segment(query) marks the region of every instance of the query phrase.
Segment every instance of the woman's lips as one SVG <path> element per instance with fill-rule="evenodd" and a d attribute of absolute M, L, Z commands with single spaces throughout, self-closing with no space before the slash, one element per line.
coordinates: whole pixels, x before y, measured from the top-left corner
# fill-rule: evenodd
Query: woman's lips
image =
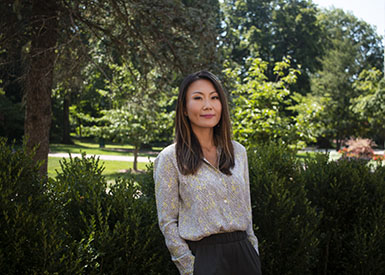
<path fill-rule="evenodd" d="M 211 114 L 207 115 L 200 115 L 205 118 L 211 118 L 215 116 Z"/>

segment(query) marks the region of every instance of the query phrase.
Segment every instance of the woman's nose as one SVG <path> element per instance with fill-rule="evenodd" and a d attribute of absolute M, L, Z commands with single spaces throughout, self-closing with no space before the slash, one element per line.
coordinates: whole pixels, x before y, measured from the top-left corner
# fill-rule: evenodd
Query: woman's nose
<path fill-rule="evenodd" d="M 211 102 L 210 104 L 210 100 L 206 100 L 208 99 L 204 100 L 204 107 L 203 105 L 204 109 L 211 109 L 212 107 Z"/>

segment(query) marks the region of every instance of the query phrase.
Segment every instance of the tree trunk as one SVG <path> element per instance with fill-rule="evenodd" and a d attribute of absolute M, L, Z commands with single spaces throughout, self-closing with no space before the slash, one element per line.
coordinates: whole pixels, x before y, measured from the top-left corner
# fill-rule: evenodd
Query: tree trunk
<path fill-rule="evenodd" d="M 35 161 L 44 161 L 39 171 L 43 177 L 47 174 L 47 164 L 49 148 L 49 135 L 51 123 L 51 93 L 53 78 L 53 72 L 55 60 L 55 48 L 57 41 L 57 11 L 58 7 L 55 0 L 48 0 L 44 1 L 36 0 L 32 0 L 31 33 L 32 41 L 29 55 L 30 57 L 30 62 L 26 78 L 26 103 L 24 133 L 27 138 L 27 145 L 29 149 L 36 148 Z"/>
<path fill-rule="evenodd" d="M 82 127 L 81 120 L 82 119 L 78 118 L 78 122 L 79 132 L 79 136 L 82 137 Z"/>
<path fill-rule="evenodd" d="M 137 160 L 139 148 L 139 146 L 135 145 L 134 154 L 134 158 L 133 167 L 134 171 L 138 171 L 137 166 Z"/>
<path fill-rule="evenodd" d="M 71 144 L 70 131 L 69 111 L 70 103 L 70 94 L 68 93 L 66 93 L 65 97 L 64 95 L 63 106 L 63 123 L 62 142 L 64 144 Z"/>

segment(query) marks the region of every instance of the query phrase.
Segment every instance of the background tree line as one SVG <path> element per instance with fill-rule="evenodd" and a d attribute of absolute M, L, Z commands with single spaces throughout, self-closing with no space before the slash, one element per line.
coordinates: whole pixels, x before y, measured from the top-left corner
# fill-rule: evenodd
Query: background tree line
<path fill-rule="evenodd" d="M 329 147 L 335 142 L 338 149 L 346 138 L 353 136 L 370 137 L 382 146 L 385 139 L 384 121 L 385 97 L 383 70 L 383 47 L 381 39 L 372 26 L 339 9 L 322 10 L 310 1 L 296 0 L 230 0 L 137 1 L 133 0 L 61 1 L 24 1 L 4 0 L 0 4 L 3 15 L 0 20 L 0 135 L 20 140 L 23 135 L 28 137 L 28 148 L 39 145 L 35 159 L 47 160 L 49 141 L 71 143 L 70 133 L 95 137 L 101 140 L 114 140 L 135 145 L 136 151 L 143 146 L 172 140 L 172 122 L 177 87 L 185 75 L 201 69 L 208 69 L 219 75 L 228 91 L 232 107 L 235 137 L 248 145 L 272 139 L 297 147 L 313 144 Z M 41 172 L 45 174 L 46 168 L 43 164 Z"/>

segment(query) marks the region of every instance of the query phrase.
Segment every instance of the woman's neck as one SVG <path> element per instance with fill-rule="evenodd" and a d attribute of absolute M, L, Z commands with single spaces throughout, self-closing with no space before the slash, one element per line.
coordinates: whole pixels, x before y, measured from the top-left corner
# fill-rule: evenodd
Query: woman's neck
<path fill-rule="evenodd" d="M 215 148 L 214 137 L 214 133 L 213 128 L 201 128 L 197 129 L 193 129 L 193 131 L 199 142 L 202 149 L 203 150 L 207 150 L 209 151 Z"/>

